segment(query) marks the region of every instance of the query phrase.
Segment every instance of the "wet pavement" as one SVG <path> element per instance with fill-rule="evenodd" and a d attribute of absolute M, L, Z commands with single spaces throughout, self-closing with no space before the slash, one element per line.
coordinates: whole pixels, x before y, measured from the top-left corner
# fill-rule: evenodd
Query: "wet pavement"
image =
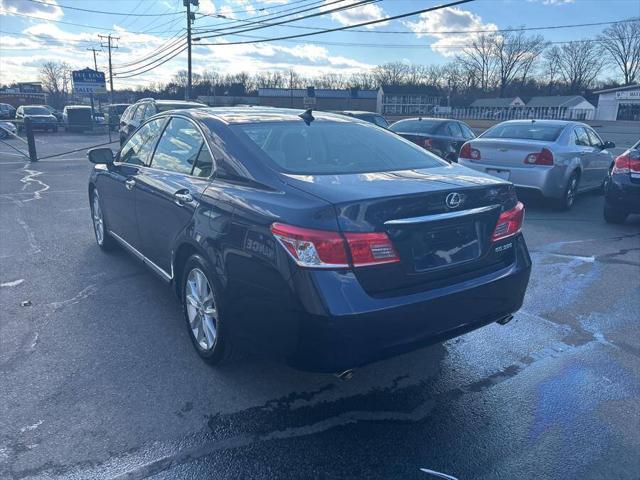
<path fill-rule="evenodd" d="M 104 255 L 94 244 L 87 198 L 88 163 L 77 154 L 28 165 L 0 149 L 0 478 L 149 478 L 157 479 L 194 478 L 375 478 L 436 479 L 421 467 L 463 479 L 639 479 L 640 467 L 640 216 L 631 217 L 625 226 L 610 226 L 602 220 L 602 196 L 582 195 L 571 213 L 557 212 L 543 205 L 528 203 L 524 230 L 534 263 L 530 287 L 523 307 L 510 324 L 489 326 L 453 340 L 359 369 L 351 381 L 343 382 L 330 375 L 308 374 L 267 360 L 250 357 L 217 370 L 202 363 L 193 350 L 176 299 L 164 283 L 122 251 Z"/>

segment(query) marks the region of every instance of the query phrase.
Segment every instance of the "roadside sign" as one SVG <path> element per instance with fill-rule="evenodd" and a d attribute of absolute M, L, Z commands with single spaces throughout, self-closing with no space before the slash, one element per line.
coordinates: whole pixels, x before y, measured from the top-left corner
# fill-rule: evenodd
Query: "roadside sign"
<path fill-rule="evenodd" d="M 106 92 L 105 73 L 87 68 L 83 70 L 72 71 L 72 80 L 74 93 L 86 94 L 101 93 Z"/>

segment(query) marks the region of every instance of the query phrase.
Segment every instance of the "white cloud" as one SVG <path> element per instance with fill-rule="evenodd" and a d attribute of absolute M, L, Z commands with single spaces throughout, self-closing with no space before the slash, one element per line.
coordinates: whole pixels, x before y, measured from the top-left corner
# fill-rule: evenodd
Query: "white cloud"
<path fill-rule="evenodd" d="M 44 19 L 55 20 L 62 18 L 64 15 L 62 8 L 58 5 L 56 0 L 42 0 L 43 3 L 29 2 L 21 0 L 0 0 L 0 15 L 8 15 L 16 13 L 40 17 Z"/>
<path fill-rule="evenodd" d="M 526 0 L 529 2 L 538 2 L 543 4 L 544 5 L 552 5 L 557 6 L 567 4 L 574 3 L 575 0 Z"/>
<path fill-rule="evenodd" d="M 389 17 L 380 6 L 376 4 L 366 4 L 361 6 L 356 7 L 331 13 L 330 17 L 342 25 L 351 25 Z M 348 0 L 348 2 L 339 4 L 332 3 L 332 0 L 325 0 L 325 5 L 321 7 L 321 11 L 326 11 L 331 10 L 340 6 L 354 4 L 359 0 Z M 382 22 L 372 25 L 366 26 L 366 28 L 371 29 L 389 24 L 387 22 Z"/>
<path fill-rule="evenodd" d="M 445 56 L 454 56 L 459 50 L 459 46 L 468 45 L 479 33 L 466 33 L 480 30 L 489 31 L 494 31 L 498 29 L 497 25 L 483 22 L 480 16 L 469 11 L 453 7 L 431 12 L 422 13 L 419 17 L 417 22 L 405 22 L 406 26 L 416 33 L 418 38 L 428 36 L 437 39 L 432 45 L 432 49 Z M 444 32 L 462 32 L 452 34 Z"/>
<path fill-rule="evenodd" d="M 208 15 L 212 15 L 216 14 L 217 10 L 215 5 L 212 0 L 200 0 L 199 5 L 198 12 L 204 14 Z"/>

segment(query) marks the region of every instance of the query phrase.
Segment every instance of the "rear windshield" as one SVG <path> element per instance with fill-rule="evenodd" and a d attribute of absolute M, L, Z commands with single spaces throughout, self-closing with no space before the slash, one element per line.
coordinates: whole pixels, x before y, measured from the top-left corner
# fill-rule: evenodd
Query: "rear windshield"
<path fill-rule="evenodd" d="M 303 121 L 298 122 L 270 122 L 233 125 L 231 128 L 252 144 L 258 147 L 275 165 L 278 170 L 296 174 L 348 174 L 439 167 L 447 164 L 433 155 L 389 132 L 365 124 L 322 121 L 316 121 L 307 126 Z"/>
<path fill-rule="evenodd" d="M 434 133 L 437 129 L 442 123 L 441 121 L 425 120 L 410 120 L 406 121 L 401 121 L 394 124 L 389 129 L 395 132 L 410 133 Z"/>
<path fill-rule="evenodd" d="M 529 123 L 525 124 L 505 124 L 495 126 L 480 136 L 483 138 L 497 138 L 520 139 L 546 141 L 552 142 L 557 139 L 564 127 L 563 125 L 554 125 L 535 123 Z"/>
<path fill-rule="evenodd" d="M 200 108 L 203 106 L 198 104 L 178 103 L 167 104 L 161 103 L 156 103 L 157 112 L 165 112 L 171 110 L 183 109 L 196 108 Z"/>
<path fill-rule="evenodd" d="M 30 115 L 50 115 L 50 112 L 44 107 L 24 107 L 23 110 L 25 114 Z"/>

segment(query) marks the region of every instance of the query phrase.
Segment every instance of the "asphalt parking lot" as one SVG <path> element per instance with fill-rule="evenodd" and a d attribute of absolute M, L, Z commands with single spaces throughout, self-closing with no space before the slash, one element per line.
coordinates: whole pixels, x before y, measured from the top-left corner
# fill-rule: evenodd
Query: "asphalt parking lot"
<path fill-rule="evenodd" d="M 17 152 L 0 145 L 0 478 L 122 478 L 313 478 L 322 479 L 371 478 L 436 479 L 421 467 L 463 479 L 638 479 L 640 457 L 640 216 L 633 216 L 623 225 L 607 225 L 602 218 L 602 196 L 581 195 L 571 213 L 528 202 L 524 233 L 534 261 L 530 286 L 522 310 L 505 327 L 495 324 L 450 341 L 359 369 L 351 381 L 297 371 L 278 363 L 250 357 L 221 369 L 208 368 L 192 349 L 177 300 L 164 283 L 122 251 L 104 254 L 94 245 L 87 194 L 88 163 L 81 152 L 28 164 Z M 63 143 L 79 148 L 91 141 L 86 137 L 61 134 L 39 135 L 39 153 L 60 153 Z"/>

